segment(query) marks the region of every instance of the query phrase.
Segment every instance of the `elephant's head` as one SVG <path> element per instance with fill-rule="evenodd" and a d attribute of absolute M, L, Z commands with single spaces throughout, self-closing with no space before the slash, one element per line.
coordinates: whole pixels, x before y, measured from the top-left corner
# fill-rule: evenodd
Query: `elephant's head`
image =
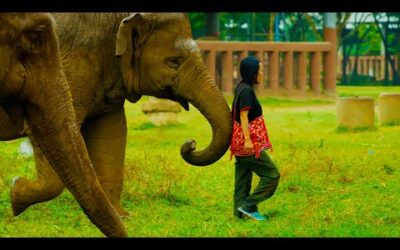
<path fill-rule="evenodd" d="M 121 220 L 107 198 L 98 181 L 90 161 L 87 150 L 78 127 L 72 103 L 72 97 L 60 61 L 59 45 L 53 18 L 49 14 L 41 13 L 0 13 L 0 106 L 7 112 L 2 112 L 0 117 L 10 116 L 10 121 L 20 121 L 15 125 L 23 127 L 23 120 L 26 120 L 31 132 L 33 140 L 40 148 L 65 185 L 72 193 L 90 219 L 95 224 L 108 236 L 123 236 L 127 235 Z M 13 111 L 18 110 L 18 112 L 10 112 L 9 107 L 12 103 Z M 13 119 L 15 115 L 22 116 L 23 119 Z M 0 123 L 0 131 L 5 123 L 3 119 Z"/>
<path fill-rule="evenodd" d="M 182 145 L 181 150 L 182 157 L 189 163 L 198 166 L 203 166 L 211 164 L 221 158 L 229 147 L 232 126 L 231 116 L 228 104 L 214 82 L 204 64 L 201 53 L 192 36 L 189 20 L 184 14 L 172 13 L 137 13 L 126 18 L 121 22 L 117 36 L 116 49 L 116 55 L 121 56 L 121 65 L 124 83 L 131 98 L 136 101 L 139 95 L 149 95 L 161 98 L 167 98 L 179 102 L 187 111 L 189 107 L 188 102 L 194 105 L 208 119 L 213 131 L 213 137 L 209 146 L 202 151 L 196 152 L 195 140 L 189 140 Z"/>

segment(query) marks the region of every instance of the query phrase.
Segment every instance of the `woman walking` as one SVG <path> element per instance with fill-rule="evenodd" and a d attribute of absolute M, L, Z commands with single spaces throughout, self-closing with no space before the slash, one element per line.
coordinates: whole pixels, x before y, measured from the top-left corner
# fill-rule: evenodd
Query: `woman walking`
<path fill-rule="evenodd" d="M 263 68 L 258 60 L 254 57 L 247 57 L 241 61 L 240 68 L 240 73 L 242 79 L 236 88 L 235 95 L 232 106 L 233 122 L 233 132 L 231 142 L 231 157 L 235 155 L 235 178 L 234 201 L 234 216 L 238 218 L 242 218 L 246 215 L 257 220 L 265 220 L 266 218 L 258 212 L 257 204 L 271 197 L 274 193 L 278 185 L 280 175 L 278 170 L 266 152 L 267 148 L 272 150 L 272 146 L 269 140 L 267 130 L 262 113 L 262 108 L 257 98 L 253 89 L 254 85 L 262 83 L 263 75 Z M 250 195 L 253 172 L 259 176 L 260 180 L 258 185 L 252 194 Z"/>

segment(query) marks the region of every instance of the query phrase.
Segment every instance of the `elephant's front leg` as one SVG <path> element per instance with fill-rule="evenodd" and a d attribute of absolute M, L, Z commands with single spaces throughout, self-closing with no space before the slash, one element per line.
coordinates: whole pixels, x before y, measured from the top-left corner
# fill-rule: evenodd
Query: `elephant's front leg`
<path fill-rule="evenodd" d="M 123 184 L 124 162 L 127 130 L 124 109 L 120 109 L 86 121 L 82 127 L 82 131 L 89 154 L 98 178 L 107 196 L 119 214 L 123 217 L 129 216 L 129 213 L 122 208 L 120 204 L 120 198 Z M 38 147 L 33 143 L 37 173 L 37 181 L 31 181 L 25 178 L 17 177 L 13 183 L 11 191 L 13 214 L 18 215 L 31 205 L 41 202 L 50 200 L 58 196 L 63 191 L 64 186 Z"/>
<path fill-rule="evenodd" d="M 16 216 L 20 214 L 30 206 L 37 203 L 50 200 L 58 196 L 64 190 L 64 185 L 59 178 L 34 140 L 30 137 L 33 149 L 37 173 L 37 180 L 33 181 L 27 179 L 23 177 L 18 177 L 14 178 L 11 188 L 11 198 L 13 214 Z"/>
<path fill-rule="evenodd" d="M 87 120 L 83 126 L 82 131 L 90 157 L 102 187 L 113 206 L 122 217 L 126 217 L 130 215 L 126 210 L 122 208 L 120 202 L 123 184 L 124 174 L 124 164 L 127 130 L 126 120 L 124 108 L 122 107 L 97 117 Z"/>

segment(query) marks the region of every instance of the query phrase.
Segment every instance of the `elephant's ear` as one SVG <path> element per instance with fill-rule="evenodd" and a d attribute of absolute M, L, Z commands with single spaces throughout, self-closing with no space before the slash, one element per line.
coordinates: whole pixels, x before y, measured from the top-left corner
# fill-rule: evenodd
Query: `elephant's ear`
<path fill-rule="evenodd" d="M 140 52 L 138 52 L 150 36 L 151 33 L 154 27 L 154 22 L 151 14 L 145 13 L 136 13 L 125 18 L 121 21 L 117 35 L 116 42 L 116 55 L 119 56 L 130 50 L 128 49 L 133 47 L 135 54 Z"/>
<path fill-rule="evenodd" d="M 121 57 L 121 69 L 124 84 L 128 91 L 128 95 L 127 99 L 132 102 L 136 102 L 140 97 L 139 77 L 137 64 L 144 45 L 150 36 L 155 25 L 154 15 L 150 14 L 141 14 L 137 13 L 129 16 L 121 21 L 117 35 L 116 42 L 116 55 Z"/>

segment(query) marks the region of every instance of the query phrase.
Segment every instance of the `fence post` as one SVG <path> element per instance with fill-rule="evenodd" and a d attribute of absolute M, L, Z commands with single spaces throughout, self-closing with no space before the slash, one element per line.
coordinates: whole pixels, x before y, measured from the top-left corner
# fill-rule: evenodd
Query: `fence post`
<path fill-rule="evenodd" d="M 324 40 L 331 43 L 331 48 L 329 52 L 324 53 L 323 62 L 323 73 L 324 71 L 323 83 L 325 92 L 333 94 L 336 92 L 336 57 L 337 53 L 336 52 L 337 42 L 336 19 L 336 13 L 324 13 Z"/>
<path fill-rule="evenodd" d="M 258 85 L 257 86 L 258 91 L 262 91 L 264 88 L 265 81 L 264 80 L 265 71 L 264 70 L 265 66 L 264 59 L 264 51 L 257 51 L 255 55 L 258 60 L 260 61 L 261 65 L 262 68 L 263 66 L 263 76 L 262 83 L 261 83 Z"/>
<path fill-rule="evenodd" d="M 298 52 L 297 63 L 297 71 L 296 73 L 298 81 L 298 86 L 299 90 L 304 91 L 307 89 L 307 66 L 306 53 L 304 52 L 300 52 L 299 54 Z"/>
<path fill-rule="evenodd" d="M 213 50 L 209 50 L 211 51 L 206 51 L 205 56 L 205 63 L 209 71 L 211 78 L 216 82 L 215 72 L 216 64 L 216 52 Z"/>
<path fill-rule="evenodd" d="M 248 55 L 248 51 L 246 50 L 242 50 L 240 51 L 239 52 L 237 66 L 237 72 L 238 78 L 241 78 L 240 73 L 240 64 L 243 59 L 245 59 Z"/>
<path fill-rule="evenodd" d="M 247 50 L 243 50 L 239 52 L 239 62 L 240 62 L 245 58 L 248 56 L 248 51 Z M 239 64 L 240 66 L 240 63 Z"/>
<path fill-rule="evenodd" d="M 321 53 L 319 52 L 312 52 L 311 55 L 311 76 L 310 74 L 311 82 L 311 87 L 314 93 L 319 94 L 320 94 L 321 73 L 321 66 L 320 60 L 321 62 Z"/>
<path fill-rule="evenodd" d="M 285 90 L 292 90 L 293 88 L 293 53 L 292 51 L 288 51 L 284 53 L 283 62 L 283 83 Z"/>
<path fill-rule="evenodd" d="M 277 90 L 279 87 L 279 51 L 270 51 L 268 57 L 269 61 L 268 66 L 268 86 L 273 90 Z"/>
<path fill-rule="evenodd" d="M 233 60 L 232 51 L 227 50 L 229 51 L 224 51 L 222 54 L 222 92 L 229 94 L 232 94 L 233 88 Z"/>

